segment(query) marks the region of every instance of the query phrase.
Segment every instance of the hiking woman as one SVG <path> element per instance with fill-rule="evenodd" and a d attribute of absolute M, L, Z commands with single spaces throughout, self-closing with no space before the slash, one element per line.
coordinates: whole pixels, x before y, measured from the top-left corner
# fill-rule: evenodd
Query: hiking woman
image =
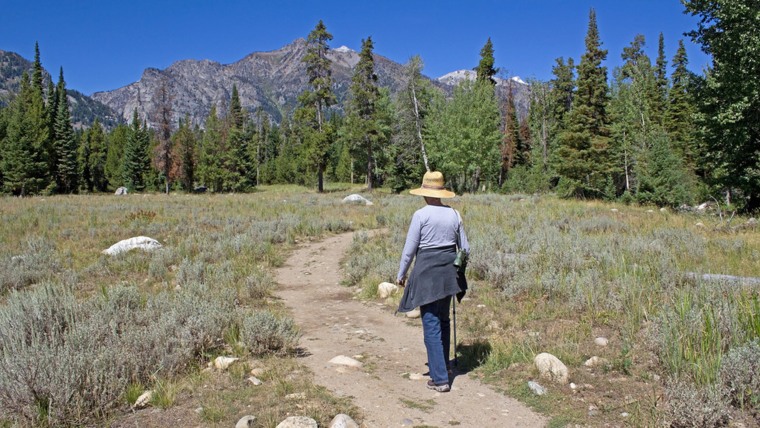
<path fill-rule="evenodd" d="M 435 171 L 425 173 L 421 188 L 410 190 L 411 194 L 425 197 L 426 206 L 416 211 L 411 220 L 401 258 L 396 283 L 405 288 L 398 311 L 408 312 L 419 306 L 423 325 L 424 342 L 427 352 L 430 379 L 427 384 L 428 388 L 441 392 L 448 392 L 450 388 L 449 370 L 450 326 L 449 310 L 452 296 L 456 295 L 460 301 L 468 287 L 463 274 L 459 274 L 454 262 L 459 247 L 469 254 L 469 246 L 459 213 L 454 209 L 441 203 L 441 199 L 455 197 L 454 193 L 444 188 L 444 179 L 442 173 Z M 407 272 L 414 258 L 415 264 L 407 282 Z"/>

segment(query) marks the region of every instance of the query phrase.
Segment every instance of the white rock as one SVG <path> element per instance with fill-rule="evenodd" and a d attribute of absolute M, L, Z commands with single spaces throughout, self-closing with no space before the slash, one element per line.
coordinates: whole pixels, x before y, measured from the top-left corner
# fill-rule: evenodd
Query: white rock
<path fill-rule="evenodd" d="M 250 372 L 251 375 L 254 376 L 262 376 L 265 372 L 266 371 L 264 368 L 256 367 L 258 368 L 253 368 Z"/>
<path fill-rule="evenodd" d="M 598 337 L 594 339 L 594 342 L 597 346 L 604 347 L 608 345 L 608 339 L 604 337 Z"/>
<path fill-rule="evenodd" d="M 696 223 L 695 224 L 696 227 L 700 227 L 701 228 L 706 226 L 701 222 L 698 222 Z"/>
<path fill-rule="evenodd" d="M 285 396 L 285 399 L 290 400 L 296 401 L 297 400 L 303 400 L 306 398 L 306 394 L 302 392 L 298 393 L 292 393 Z"/>
<path fill-rule="evenodd" d="M 373 205 L 373 203 L 362 196 L 357 194 L 354 194 L 347 196 L 341 201 L 344 203 L 358 204 L 369 205 Z"/>
<path fill-rule="evenodd" d="M 619 210 L 615 208 L 612 208 L 610 211 L 614 213 L 617 213 Z"/>
<path fill-rule="evenodd" d="M 345 414 L 337 414 L 330 423 L 329 428 L 359 428 L 359 425 L 349 416 Z"/>
<path fill-rule="evenodd" d="M 197 407 L 194 411 L 195 413 L 200 414 L 203 412 L 204 408 L 202 407 Z"/>
<path fill-rule="evenodd" d="M 420 373 L 410 373 L 409 375 L 409 379 L 412 380 L 420 380 L 424 379 L 424 376 Z"/>
<path fill-rule="evenodd" d="M 589 367 L 597 367 L 605 364 L 608 362 L 603 358 L 601 358 L 597 356 L 593 356 L 584 362 L 584 366 Z"/>
<path fill-rule="evenodd" d="M 411 311 L 406 313 L 406 317 L 409 318 L 415 319 L 420 317 L 420 312 L 419 308 L 416 308 Z"/>
<path fill-rule="evenodd" d="M 663 207 L 661 209 L 660 207 L 660 212 L 664 213 L 668 212 L 667 208 Z"/>
<path fill-rule="evenodd" d="M 255 416 L 249 415 L 245 416 L 244 416 L 236 423 L 235 428 L 246 428 L 254 426 Z"/>
<path fill-rule="evenodd" d="M 214 360 L 213 365 L 216 368 L 221 370 L 225 370 L 234 362 L 239 360 L 239 358 L 231 357 L 219 356 Z"/>
<path fill-rule="evenodd" d="M 318 428 L 317 422 L 313 419 L 307 417 L 301 416 L 290 416 L 278 424 L 275 428 Z"/>
<path fill-rule="evenodd" d="M 121 187 L 117 188 L 114 194 L 115 195 L 127 195 L 128 193 L 128 189 L 125 187 Z"/>
<path fill-rule="evenodd" d="M 570 382 L 569 387 L 573 390 L 577 389 L 577 385 L 575 383 L 571 383 Z"/>
<path fill-rule="evenodd" d="M 534 381 L 528 381 L 528 386 L 534 394 L 539 395 L 545 395 L 547 392 L 545 388 L 536 382 Z"/>
<path fill-rule="evenodd" d="M 534 363 L 538 370 L 541 378 L 547 379 L 557 383 L 564 384 L 568 382 L 568 369 L 565 364 L 561 362 L 558 358 L 548 353 L 540 353 L 534 359 Z"/>
<path fill-rule="evenodd" d="M 250 383 L 251 383 L 256 386 L 258 386 L 262 385 L 263 382 L 261 380 L 254 376 L 252 376 L 247 379 Z"/>
<path fill-rule="evenodd" d="M 146 391 L 137 398 L 133 406 L 133 407 L 138 408 L 142 408 L 147 406 L 151 400 L 153 395 L 153 391 L 151 390 L 147 390 L 149 391 Z"/>
<path fill-rule="evenodd" d="M 359 368 L 363 365 L 361 362 L 349 357 L 342 355 L 338 355 L 330 360 L 329 363 L 333 364 L 346 366 Z"/>
<path fill-rule="evenodd" d="M 379 297 L 383 299 L 387 298 L 395 293 L 400 288 L 396 285 L 388 282 L 383 282 L 378 285 L 377 293 Z"/>
<path fill-rule="evenodd" d="M 103 254 L 114 255 L 129 251 L 133 249 L 141 249 L 147 251 L 151 251 L 162 247 L 162 245 L 157 241 L 155 239 L 143 236 L 139 236 L 120 241 L 107 249 L 102 251 Z"/>
<path fill-rule="evenodd" d="M 655 212 L 651 209 L 650 209 L 645 212 L 649 213 L 653 213 Z"/>

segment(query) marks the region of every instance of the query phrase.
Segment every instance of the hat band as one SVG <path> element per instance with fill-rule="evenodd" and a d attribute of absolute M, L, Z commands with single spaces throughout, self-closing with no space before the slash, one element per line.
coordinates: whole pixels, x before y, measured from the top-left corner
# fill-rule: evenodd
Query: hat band
<path fill-rule="evenodd" d="M 439 190 L 443 190 L 445 189 L 444 186 L 436 186 L 428 185 L 423 183 L 421 187 L 426 189 Z"/>

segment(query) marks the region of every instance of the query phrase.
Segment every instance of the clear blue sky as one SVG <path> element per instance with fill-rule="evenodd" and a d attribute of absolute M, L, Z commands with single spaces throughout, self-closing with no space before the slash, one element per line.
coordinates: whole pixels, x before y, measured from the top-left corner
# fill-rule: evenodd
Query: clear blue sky
<path fill-rule="evenodd" d="M 420 55 L 425 65 L 424 74 L 435 77 L 460 69 L 471 69 L 477 65 L 481 47 L 490 36 L 495 50 L 496 66 L 503 70 L 503 76 L 519 75 L 524 78 L 550 79 L 554 59 L 561 56 L 579 60 L 583 52 L 590 8 L 595 8 L 603 47 L 609 51 L 606 65 L 610 70 L 620 64 L 620 54 L 638 33 L 645 35 L 649 57 L 656 57 L 658 34 L 664 32 L 668 61 L 674 55 L 679 39 L 685 39 L 691 70 L 700 73 L 711 60 L 682 33 L 696 28 L 696 19 L 684 14 L 680 0 L 464 0 L 456 1 L 376 0 L 369 2 L 358 0 L 322 1 L 258 0 L 130 0 L 3 0 L 0 6 L 0 50 L 12 51 L 32 60 L 35 41 L 39 41 L 43 66 L 57 78 L 59 68 L 63 67 L 68 87 L 86 93 L 115 89 L 139 80 L 146 67 L 164 68 L 181 59 L 208 59 L 225 64 L 235 62 L 252 52 L 275 50 L 309 33 L 321 18 L 334 37 L 330 47 L 346 46 L 359 51 L 362 39 L 372 36 L 376 53 L 404 64 L 412 55 Z"/>

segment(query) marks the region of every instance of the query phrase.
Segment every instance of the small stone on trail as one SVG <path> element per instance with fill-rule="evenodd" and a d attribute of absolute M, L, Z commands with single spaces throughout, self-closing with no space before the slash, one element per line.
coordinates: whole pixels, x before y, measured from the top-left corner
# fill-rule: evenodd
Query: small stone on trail
<path fill-rule="evenodd" d="M 608 362 L 603 358 L 601 358 L 597 356 L 593 356 L 584 362 L 584 366 L 592 368 L 606 364 Z"/>
<path fill-rule="evenodd" d="M 378 285 L 377 291 L 378 297 L 384 299 L 389 297 L 399 290 L 399 288 L 397 285 L 387 282 L 383 282 Z"/>
<path fill-rule="evenodd" d="M 409 318 L 415 319 L 420 317 L 420 312 L 419 308 L 416 308 L 411 311 L 406 313 L 406 317 Z"/>
<path fill-rule="evenodd" d="M 152 399 L 153 391 L 151 390 L 147 390 L 149 391 L 146 391 L 137 398 L 133 406 L 133 407 L 138 408 L 142 408 L 147 406 L 151 400 Z"/>
<path fill-rule="evenodd" d="M 357 368 L 362 367 L 362 363 L 352 358 L 342 355 L 338 355 L 330 360 L 329 363 Z"/>
<path fill-rule="evenodd" d="M 244 416 L 236 423 L 235 428 L 246 428 L 254 426 L 255 416 L 250 415 L 246 415 L 248 416 Z"/>
<path fill-rule="evenodd" d="M 534 363 L 539 372 L 541 378 L 547 379 L 557 383 L 563 384 L 567 383 L 568 377 L 568 369 L 565 364 L 561 362 L 558 358 L 548 353 L 541 353 L 534 358 Z"/>
<path fill-rule="evenodd" d="M 262 385 L 263 382 L 261 380 L 254 376 L 252 376 L 247 379 L 247 380 L 253 384 L 253 385 L 258 386 Z"/>
<path fill-rule="evenodd" d="M 107 249 L 102 251 L 103 254 L 114 255 L 129 251 L 133 249 L 141 249 L 145 251 L 150 251 L 161 248 L 162 246 L 158 241 L 152 238 L 143 236 L 137 236 L 129 239 L 121 240 Z"/>
<path fill-rule="evenodd" d="M 253 368 L 250 372 L 251 375 L 254 376 L 260 376 L 264 374 L 266 370 L 264 368 L 256 367 L 258 368 Z"/>
<path fill-rule="evenodd" d="M 410 419 L 407 418 L 402 420 L 402 425 L 404 426 L 408 426 L 413 424 L 414 422 Z"/>
<path fill-rule="evenodd" d="M 332 420 L 328 428 L 359 428 L 359 425 L 349 416 L 345 414 L 337 414 Z"/>
<path fill-rule="evenodd" d="M 597 337 L 594 341 L 594 343 L 598 346 L 604 347 L 608 345 L 608 339 L 604 337 Z"/>
<path fill-rule="evenodd" d="M 203 407 L 198 407 L 194 410 L 195 412 L 195 413 L 199 414 L 203 412 Z"/>
<path fill-rule="evenodd" d="M 278 424 L 275 428 L 318 428 L 318 424 L 314 419 L 302 416 L 290 416 Z"/>
<path fill-rule="evenodd" d="M 528 381 L 528 386 L 534 394 L 539 395 L 545 395 L 547 391 L 546 390 L 545 388 L 536 382 L 532 381 Z"/>
<path fill-rule="evenodd" d="M 345 197 L 342 201 L 344 203 L 350 204 L 367 205 L 373 205 L 373 203 L 362 196 L 357 194 L 353 194 Z"/>
<path fill-rule="evenodd" d="M 306 398 L 306 394 L 302 392 L 300 393 L 292 393 L 285 396 L 285 399 L 290 400 L 303 400 Z"/>
<path fill-rule="evenodd" d="M 421 380 L 425 377 L 420 373 L 410 373 L 409 375 L 409 379 L 412 380 Z"/>
<path fill-rule="evenodd" d="M 225 370 L 234 362 L 239 360 L 239 358 L 231 357 L 219 356 L 214 360 L 213 365 L 216 368 L 220 370 Z"/>

